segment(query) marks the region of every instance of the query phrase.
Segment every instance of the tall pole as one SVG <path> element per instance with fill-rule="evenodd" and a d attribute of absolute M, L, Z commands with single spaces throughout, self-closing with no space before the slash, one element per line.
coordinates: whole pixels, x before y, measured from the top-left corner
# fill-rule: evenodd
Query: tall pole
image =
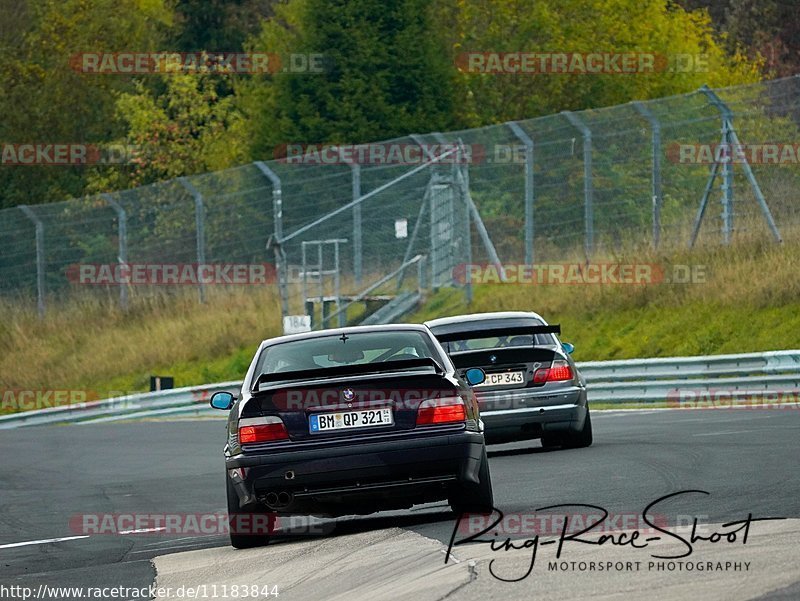
<path fill-rule="evenodd" d="M 587 260 L 592 256 L 594 247 L 593 191 L 592 160 L 592 136 L 590 128 L 576 115 L 569 111 L 563 111 L 562 114 L 572 125 L 582 133 L 583 139 L 584 188 L 585 253 Z"/>
<path fill-rule="evenodd" d="M 205 253 L 205 216 L 203 199 L 202 195 L 186 177 L 179 177 L 178 180 L 181 184 L 190 194 L 193 197 L 195 208 L 196 242 L 196 254 L 198 265 L 198 290 L 200 303 L 204 303 L 206 299 L 205 288 L 205 284 L 200 277 L 200 269 L 206 264 Z"/>
<path fill-rule="evenodd" d="M 127 222 L 126 213 L 122 206 L 113 198 L 111 194 L 105 193 L 99 195 L 114 209 L 117 214 L 118 228 L 118 263 L 121 265 L 127 265 L 128 261 L 127 254 Z M 123 310 L 129 309 L 128 288 L 127 284 L 120 282 L 120 305 Z"/>
<path fill-rule="evenodd" d="M 45 285 L 45 277 L 44 224 L 29 206 L 20 204 L 19 209 L 34 223 L 35 229 L 36 268 L 37 272 L 37 306 L 39 318 L 43 318 L 45 314 L 45 296 L 46 292 Z"/>
<path fill-rule="evenodd" d="M 532 265 L 534 261 L 534 144 L 532 139 L 522 128 L 516 121 L 506 123 L 517 138 L 524 144 L 526 149 L 525 162 L 525 183 L 524 196 L 525 204 L 524 208 L 525 222 L 525 228 L 524 232 L 525 242 L 525 261 L 527 265 Z"/>
<path fill-rule="evenodd" d="M 650 123 L 651 129 L 652 171 L 651 177 L 652 189 L 652 229 L 653 245 L 654 249 L 658 249 L 660 242 L 661 221 L 660 216 L 663 197 L 662 192 L 661 169 L 661 130 L 659 121 L 649 108 L 641 102 L 637 101 L 632 103 L 636 110 Z"/>

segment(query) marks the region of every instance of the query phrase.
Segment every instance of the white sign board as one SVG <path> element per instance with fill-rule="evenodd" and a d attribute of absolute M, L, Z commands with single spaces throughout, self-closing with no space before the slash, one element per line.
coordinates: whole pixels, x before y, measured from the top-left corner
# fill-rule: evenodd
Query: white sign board
<path fill-rule="evenodd" d="M 291 315 L 283 317 L 283 331 L 285 335 L 307 332 L 311 330 L 311 317 L 308 315 Z"/>
<path fill-rule="evenodd" d="M 408 227 L 407 218 L 395 219 L 395 235 L 397 239 L 404 239 L 408 237 Z"/>

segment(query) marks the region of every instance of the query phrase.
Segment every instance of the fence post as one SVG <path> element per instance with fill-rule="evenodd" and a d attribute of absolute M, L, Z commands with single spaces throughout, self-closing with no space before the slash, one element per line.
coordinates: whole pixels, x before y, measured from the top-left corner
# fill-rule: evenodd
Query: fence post
<path fill-rule="evenodd" d="M 464 272 L 465 278 L 465 299 L 468 306 L 473 302 L 473 289 L 471 280 L 472 268 L 472 240 L 469 201 L 467 194 L 469 183 L 468 179 L 469 175 L 464 164 L 463 170 L 466 172 L 463 175 L 464 189 L 462 193 L 464 205 L 464 233 L 466 246 L 465 251 L 465 257 L 466 263 Z M 463 158 L 463 150 L 460 143 L 456 161 L 453 166 L 454 174 L 454 179 L 458 174 Z"/>
<path fill-rule="evenodd" d="M 45 314 L 45 275 L 44 270 L 45 266 L 44 247 L 44 224 L 29 206 L 20 204 L 19 209 L 35 224 L 35 239 L 36 257 L 37 279 L 37 308 L 39 317 L 43 318 Z"/>
<path fill-rule="evenodd" d="M 577 129 L 582 133 L 583 139 L 584 186 L 584 192 L 585 204 L 584 208 L 585 230 L 585 252 L 587 260 L 591 257 L 594 247 L 593 191 L 592 166 L 592 136 L 590 128 L 576 115 L 569 111 L 562 111 L 562 115 Z"/>
<path fill-rule="evenodd" d="M 524 144 L 526 149 L 525 172 L 525 187 L 524 191 L 525 199 L 524 213 L 525 217 L 525 261 L 527 265 L 532 265 L 534 261 L 534 144 L 532 139 L 522 128 L 516 121 L 507 122 L 508 126 L 517 138 Z"/>
<path fill-rule="evenodd" d="M 103 193 L 99 195 L 116 211 L 118 220 L 118 263 L 125 266 L 128 262 L 127 255 L 127 224 L 126 213 L 122 206 L 108 193 Z M 127 310 L 129 306 L 128 297 L 128 288 L 127 284 L 120 282 L 120 304 L 123 310 Z"/>
<path fill-rule="evenodd" d="M 281 181 L 277 174 L 262 161 L 256 161 L 254 164 L 264 176 L 268 178 L 272 185 L 274 229 L 272 239 L 272 244 L 274 251 L 281 307 L 283 317 L 289 315 L 286 263 L 286 256 L 282 246 L 283 242 L 282 213 L 282 192 Z M 267 248 L 271 245 L 268 241 Z"/>
<path fill-rule="evenodd" d="M 353 266 L 355 285 L 360 286 L 362 282 L 363 250 L 362 237 L 362 224 L 361 203 L 356 203 L 353 207 Z M 339 153 L 340 159 L 347 162 L 351 170 L 352 180 L 351 179 L 352 200 L 354 201 L 361 197 L 361 172 L 360 165 L 357 160 L 345 161 L 341 147 Z"/>
<path fill-rule="evenodd" d="M 658 249 L 660 242 L 660 216 L 662 201 L 661 164 L 661 130 L 659 121 L 653 113 L 641 101 L 635 101 L 632 106 L 650 123 L 652 135 L 652 198 L 653 210 L 652 217 L 653 239 L 653 245 L 654 249 Z"/>
<path fill-rule="evenodd" d="M 723 195 L 722 203 L 723 207 L 722 217 L 723 223 L 723 238 L 725 245 L 730 244 L 733 230 L 733 163 L 729 160 L 722 163 L 723 181 L 721 188 Z M 729 108 L 709 87 L 703 86 L 700 91 L 707 96 L 720 113 L 722 121 L 721 127 L 722 143 L 729 151 L 732 147 L 731 126 L 732 114 Z"/>
<path fill-rule="evenodd" d="M 729 160 L 723 162 L 723 232 L 725 243 L 729 245 L 733 227 L 733 166 L 731 149 L 740 147 L 740 143 L 732 123 L 733 113 L 720 97 L 708 85 L 703 85 L 700 90 L 720 112 L 722 119 L 722 142 L 728 150 Z M 743 156 L 742 165 L 746 176 L 752 188 L 767 223 L 776 241 L 783 242 L 772 215 L 747 159 Z"/>
<path fill-rule="evenodd" d="M 201 266 L 205 264 L 205 226 L 203 198 L 201 194 L 186 177 L 179 177 L 178 180 L 188 192 L 192 195 L 195 205 L 195 210 L 196 232 L 198 272 L 198 289 L 200 302 L 204 303 L 206 299 L 205 290 L 205 284 L 199 277 Z"/>

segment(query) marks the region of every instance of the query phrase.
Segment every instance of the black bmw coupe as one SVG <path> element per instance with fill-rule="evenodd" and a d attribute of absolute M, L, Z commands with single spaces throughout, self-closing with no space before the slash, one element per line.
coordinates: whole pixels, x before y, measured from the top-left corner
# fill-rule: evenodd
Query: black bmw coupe
<path fill-rule="evenodd" d="M 211 399 L 212 407 L 229 411 L 225 450 L 226 482 L 232 546 L 240 548 L 263 544 L 269 533 L 241 526 L 258 522 L 252 516 L 277 515 L 313 515 L 332 516 L 364 514 L 446 499 L 455 512 L 489 512 L 493 503 L 491 479 L 478 407 L 471 385 L 481 384 L 486 376 L 481 369 L 469 370 L 460 377 L 449 357 L 425 325 L 392 325 L 345 328 L 285 336 L 264 341 L 256 352 L 237 398 L 228 392 L 217 392 Z"/>

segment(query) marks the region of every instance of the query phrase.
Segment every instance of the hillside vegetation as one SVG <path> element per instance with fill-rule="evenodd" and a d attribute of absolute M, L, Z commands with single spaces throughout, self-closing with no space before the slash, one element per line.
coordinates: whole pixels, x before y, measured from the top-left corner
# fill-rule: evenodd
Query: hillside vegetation
<path fill-rule="evenodd" d="M 728 353 L 800 348 L 800 281 L 797 276 L 800 243 L 790 242 L 780 246 L 769 243 L 744 242 L 732 247 L 664 255 L 602 258 L 619 263 L 659 263 L 670 272 L 672 265 L 701 265 L 707 281 L 687 284 L 663 283 L 648 285 L 541 285 L 487 284 L 475 286 L 473 304 L 467 307 L 462 288 L 445 288 L 432 295 L 423 307 L 407 320 L 418 321 L 457 313 L 503 310 L 535 310 L 554 323 L 562 323 L 563 339 L 576 344 L 575 356 L 578 361 L 681 355 Z M 173 375 L 177 386 L 241 379 L 259 341 L 280 333 L 280 310 L 273 288 L 211 294 L 206 305 L 200 305 L 194 293 L 134 299 L 134 309 L 127 315 L 116 309 L 113 296 L 105 304 L 96 301 L 76 302 L 65 308 L 54 308 L 43 322 L 33 312 L 10 305 L 0 305 L 0 390 L 85 389 L 100 397 L 124 391 L 147 390 L 150 375 Z"/>

